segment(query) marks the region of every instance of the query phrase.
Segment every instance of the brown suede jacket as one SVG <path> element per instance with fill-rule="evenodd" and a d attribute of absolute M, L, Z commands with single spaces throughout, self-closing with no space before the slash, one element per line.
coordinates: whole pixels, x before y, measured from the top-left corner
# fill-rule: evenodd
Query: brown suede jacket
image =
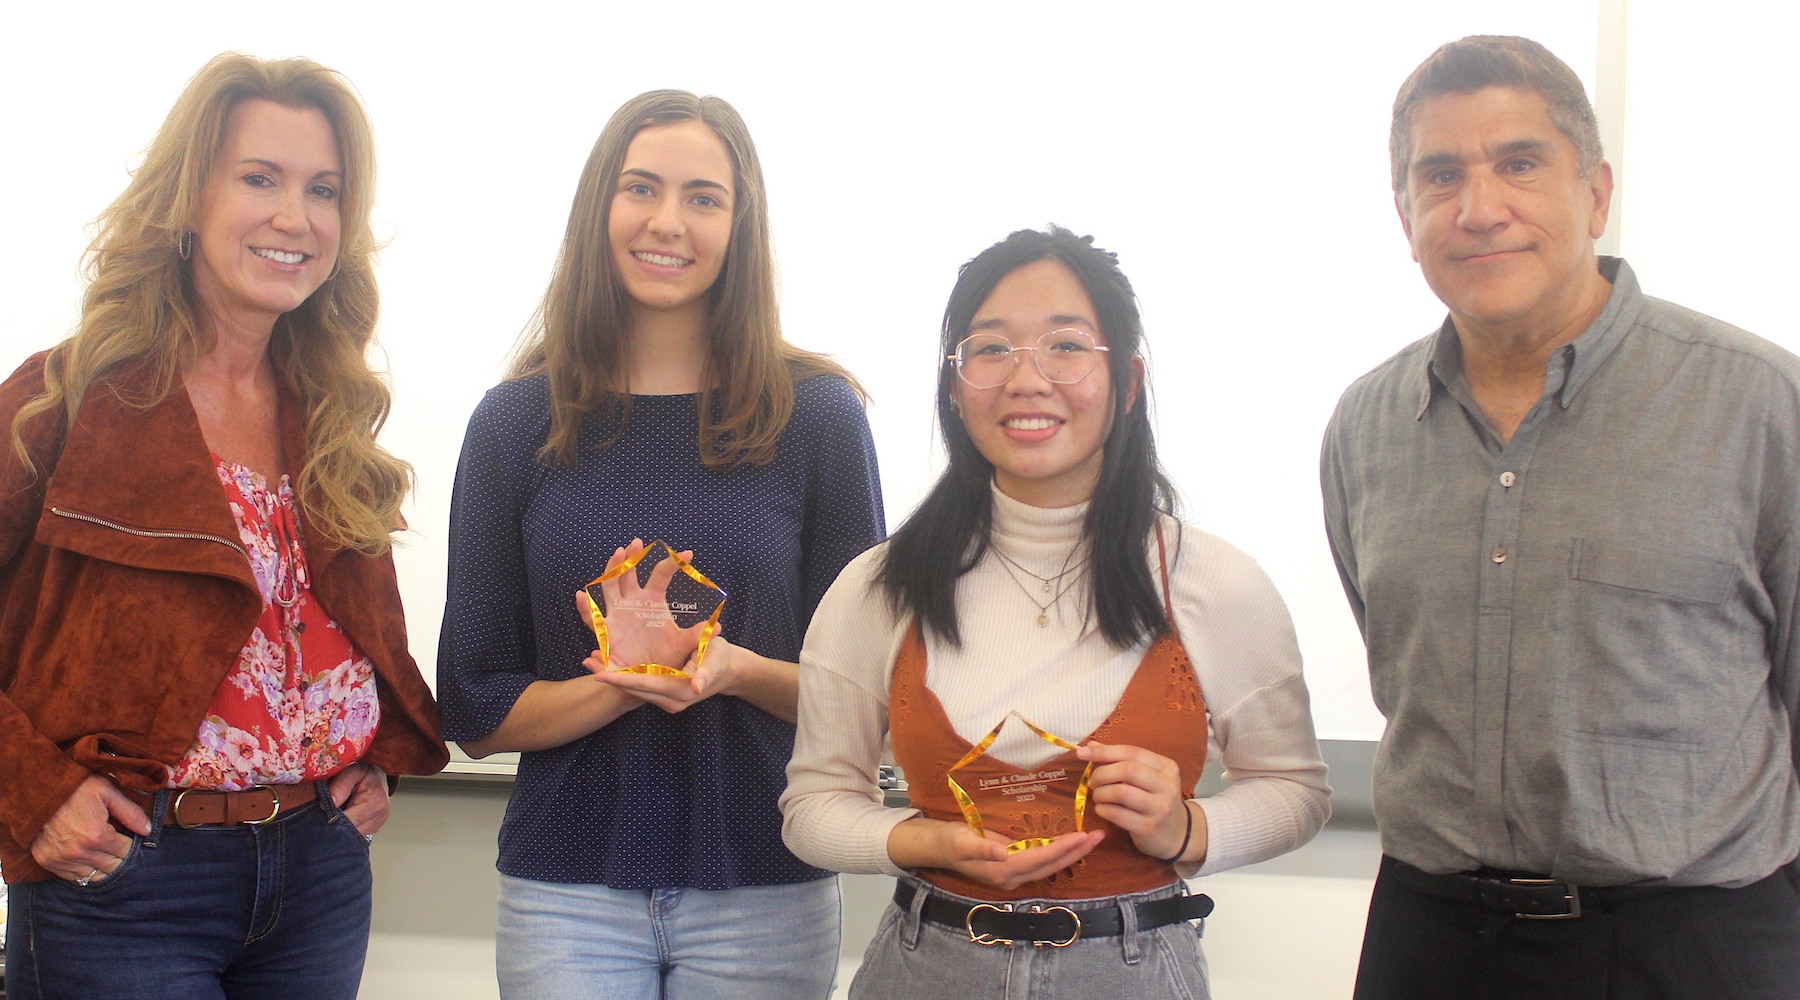
<path fill-rule="evenodd" d="M 236 663 L 263 605 L 194 411 L 180 386 L 158 405 L 138 410 L 123 400 L 148 382 L 147 372 L 131 366 L 89 389 L 71 430 L 59 410 L 30 422 L 23 437 L 39 471 L 35 476 L 22 465 L 11 444 L 11 419 L 24 404 L 42 392 L 43 355 L 37 355 L 0 386 L 0 659 L 0 866 L 8 883 L 50 878 L 30 857 L 29 844 L 88 773 L 106 774 L 128 789 L 152 790 L 166 784 L 167 770 L 193 742 L 219 683 Z M 375 665 L 382 718 L 365 760 L 391 775 L 435 773 L 447 763 L 436 703 L 408 648 L 392 556 L 370 557 L 305 536 L 313 595 Z M 306 452 L 300 407 L 284 392 L 279 413 L 284 450 L 292 469 L 303 468 Z"/>

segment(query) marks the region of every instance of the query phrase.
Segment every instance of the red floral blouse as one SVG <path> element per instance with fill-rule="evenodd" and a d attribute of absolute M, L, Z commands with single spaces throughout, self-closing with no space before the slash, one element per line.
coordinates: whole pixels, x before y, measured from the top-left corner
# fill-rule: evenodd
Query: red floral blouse
<path fill-rule="evenodd" d="M 168 786 L 240 791 L 258 784 L 290 784 L 326 778 L 359 759 L 372 742 L 380 714 L 372 664 L 312 598 L 293 490 L 285 474 L 272 492 L 264 476 L 213 455 L 219 476 L 265 606 L 234 668 L 219 685 L 194 743 L 170 771 Z"/>

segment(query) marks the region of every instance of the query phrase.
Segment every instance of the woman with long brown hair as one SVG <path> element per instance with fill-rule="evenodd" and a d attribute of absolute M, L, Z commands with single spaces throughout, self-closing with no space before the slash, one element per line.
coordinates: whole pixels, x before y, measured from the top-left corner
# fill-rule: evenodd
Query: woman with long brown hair
<path fill-rule="evenodd" d="M 0 863 L 12 888 L 7 989 L 12 998 L 355 996 L 371 922 L 368 842 L 387 817 L 388 774 L 436 772 L 446 762 L 433 699 L 408 651 L 390 549 L 411 470 L 374 441 L 390 396 L 365 359 L 377 313 L 369 213 L 374 193 L 371 131 L 356 94 L 338 74 L 303 58 L 268 62 L 230 53 L 212 60 L 187 86 L 124 193 L 100 216 L 78 330 L 54 348 L 29 360 L 0 389 L 10 444 L 0 454 L 0 752 L 9 763 L 0 790 Z"/>
<path fill-rule="evenodd" d="M 798 648 L 815 605 L 843 565 L 882 535 L 883 521 L 872 441 L 855 386 L 835 363 L 787 344 L 778 324 L 763 178 L 747 128 L 724 100 L 658 90 L 630 100 L 608 122 L 583 169 L 555 274 L 509 380 L 489 392 L 470 421 L 453 500 L 449 589 L 439 666 L 449 736 L 472 754 L 524 751 L 500 841 L 499 978 L 507 1000 L 568 996 L 789 998 L 828 995 L 837 963 L 839 895 L 831 873 L 801 863 L 781 845 L 776 801 L 792 744 Z M 669 541 L 729 595 L 703 661 L 687 663 L 692 676 L 629 673 L 598 657 L 588 609 L 569 596 L 655 539 Z"/>

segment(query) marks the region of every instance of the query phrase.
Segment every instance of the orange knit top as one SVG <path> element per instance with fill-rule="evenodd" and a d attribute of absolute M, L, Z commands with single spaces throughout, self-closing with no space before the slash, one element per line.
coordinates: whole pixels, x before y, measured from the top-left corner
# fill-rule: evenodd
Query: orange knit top
<path fill-rule="evenodd" d="M 1016 768 L 985 754 L 949 773 L 974 747 L 956 733 L 937 698 L 925 684 L 927 657 L 917 624 L 910 626 L 895 664 L 890 688 L 889 725 L 895 757 L 908 779 L 912 805 L 929 818 L 963 824 L 965 817 L 948 783 L 951 777 L 976 801 L 985 828 L 1013 840 L 1054 836 L 1075 831 L 1075 795 L 1086 764 L 1069 750 L 1034 768 Z M 1182 789 L 1194 789 L 1205 763 L 1207 740 L 1206 706 L 1192 664 L 1174 632 L 1159 636 L 1149 647 L 1112 713 L 1086 738 L 1144 748 L 1173 760 L 1179 767 Z M 1163 886 L 1179 878 L 1172 864 L 1161 863 L 1139 851 L 1127 833 L 1103 819 L 1089 807 L 1081 829 L 1106 829 L 1107 835 L 1094 850 L 1066 869 L 1006 891 L 946 870 L 920 869 L 920 877 L 949 892 L 980 899 L 1089 898 L 1143 891 Z M 1166 565 L 1162 571 L 1167 605 Z"/>

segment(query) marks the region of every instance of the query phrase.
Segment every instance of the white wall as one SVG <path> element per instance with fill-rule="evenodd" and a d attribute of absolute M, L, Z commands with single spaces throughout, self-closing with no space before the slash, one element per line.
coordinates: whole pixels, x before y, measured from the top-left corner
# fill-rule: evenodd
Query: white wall
<path fill-rule="evenodd" d="M 1144 302 L 1163 455 L 1196 520 L 1258 556 L 1294 607 L 1325 736 L 1369 739 L 1378 734 L 1357 639 L 1324 548 L 1315 484 L 1317 437 L 1341 387 L 1435 323 L 1441 311 L 1417 276 L 1394 220 L 1386 181 L 1385 120 L 1395 86 L 1440 41 L 1475 31 L 1519 32 L 1540 38 L 1596 81 L 1599 0 L 1525 0 L 1499 7 L 1410 0 L 1252 4 L 915 2 L 890 6 L 696 1 L 674 7 L 520 2 L 483 8 L 391 2 L 308 10 L 198 0 L 175 9 L 99 0 L 78 5 L 40 5 L 9 23 L 0 71 L 12 141 L 0 167 L 15 238 L 0 242 L 0 358 L 14 358 L 57 341 L 74 322 L 83 224 L 122 188 L 126 170 L 189 75 L 218 50 L 309 55 L 344 71 L 361 88 L 376 123 L 381 169 L 376 219 L 391 243 L 379 267 L 396 408 L 383 440 L 418 466 L 419 487 L 401 572 L 418 657 L 430 672 L 441 605 L 448 493 L 464 420 L 542 294 L 577 172 L 600 126 L 623 99 L 657 85 L 720 93 L 739 106 L 757 138 L 769 179 L 787 328 L 797 343 L 835 353 L 868 383 L 891 519 L 907 512 L 935 470 L 929 409 L 936 325 L 957 265 L 1010 230 L 1058 220 L 1118 251 Z"/>
<path fill-rule="evenodd" d="M 892 519 L 909 509 L 933 466 L 928 410 L 934 329 L 957 264 L 1013 228 L 1062 221 L 1118 251 L 1146 306 L 1163 452 L 1197 519 L 1260 557 L 1294 607 L 1324 737 L 1368 739 L 1378 733 L 1356 639 L 1318 530 L 1314 465 L 1319 429 L 1344 384 L 1435 324 L 1440 313 L 1407 257 L 1386 189 L 1385 116 L 1399 79 L 1439 42 L 1473 32 L 1525 33 L 1546 42 L 1591 83 L 1621 182 L 1610 242 L 1630 256 L 1649 289 L 1798 346 L 1800 333 L 1776 297 L 1790 279 L 1783 174 L 1794 159 L 1793 9 L 1745 0 L 1526 0 L 1506 5 L 1411 0 L 1253 4 L 919 2 L 865 5 L 693 1 L 676 7 L 516 2 L 489 8 L 376 2 L 320 9 L 196 1 L 173 7 L 93 0 L 10 12 L 0 47 L 9 238 L 0 242 L 0 365 L 56 342 L 74 322 L 84 224 L 123 187 L 126 171 L 191 72 L 219 50 L 308 55 L 343 70 L 363 90 L 380 139 L 385 339 L 398 399 L 386 443 L 417 465 L 421 480 L 402 568 L 417 656 L 430 670 L 441 602 L 448 489 L 463 422 L 541 294 L 577 172 L 600 125 L 623 99 L 657 85 L 719 93 L 737 104 L 755 132 L 769 178 L 789 334 L 800 344 L 836 353 L 869 383 Z M 505 786 L 434 793 L 411 784 L 375 849 L 380 896 L 369 998 L 488 997 L 494 838 Z M 1257 1000 L 1345 996 L 1369 870 L 1369 834 L 1319 844 L 1288 861 L 1313 867 L 1227 875 L 1206 886 L 1222 899 L 1207 940 L 1220 995 Z"/>
<path fill-rule="evenodd" d="M 1800 329 L 1792 305 L 1794 251 L 1786 210 L 1792 201 L 1781 178 L 1800 155 L 1800 138 L 1791 122 L 1800 87 L 1793 73 L 1795 39 L 1800 36 L 1800 8 L 1739 1 L 1700 5 L 1682 0 L 1631 0 L 1626 63 L 1627 94 L 1623 149 L 1609 150 L 1622 183 L 1623 245 L 1647 291 L 1729 321 L 1800 352 Z"/>
<path fill-rule="evenodd" d="M 219 50 L 309 55 L 343 70 L 361 89 L 378 127 L 385 345 L 397 396 L 385 443 L 416 465 L 420 480 L 400 567 L 417 657 L 431 674 L 442 594 L 449 488 L 464 421 L 542 294 L 577 172 L 601 124 L 625 97 L 658 85 L 723 94 L 752 124 L 769 178 L 787 327 L 794 341 L 836 354 L 868 383 L 891 521 L 905 515 L 937 467 L 929 408 L 935 326 L 957 265 L 1013 228 L 1062 221 L 1118 251 L 1144 302 L 1163 455 L 1196 520 L 1258 556 L 1289 600 L 1300 632 L 1322 737 L 1370 740 L 1379 734 L 1358 641 L 1324 548 L 1314 477 L 1318 434 L 1343 385 L 1436 323 L 1441 313 L 1408 258 L 1386 189 L 1386 111 L 1400 78 L 1440 41 L 1474 32 L 1518 32 L 1542 39 L 1590 83 L 1621 182 L 1607 247 L 1624 249 L 1649 289 L 1799 347 L 1800 332 L 1778 302 L 1787 262 L 1779 185 L 1766 178 L 1793 160 L 1795 82 L 1784 66 L 1800 14 L 1744 0 L 1523 0 L 1505 7 L 1420 0 L 1262 5 L 1112 3 L 1099 18 L 1089 4 L 921 1 L 892 7 L 695 1 L 678 9 L 516 2 L 497 15 L 384 1 L 318 15 L 201 0 L 170 13 L 144 4 L 99 0 L 14 13 L 0 51 L 9 140 L 0 168 L 14 238 L 0 242 L 0 366 L 61 339 L 75 322 L 84 224 L 122 188 L 129 167 L 189 75 Z"/>

